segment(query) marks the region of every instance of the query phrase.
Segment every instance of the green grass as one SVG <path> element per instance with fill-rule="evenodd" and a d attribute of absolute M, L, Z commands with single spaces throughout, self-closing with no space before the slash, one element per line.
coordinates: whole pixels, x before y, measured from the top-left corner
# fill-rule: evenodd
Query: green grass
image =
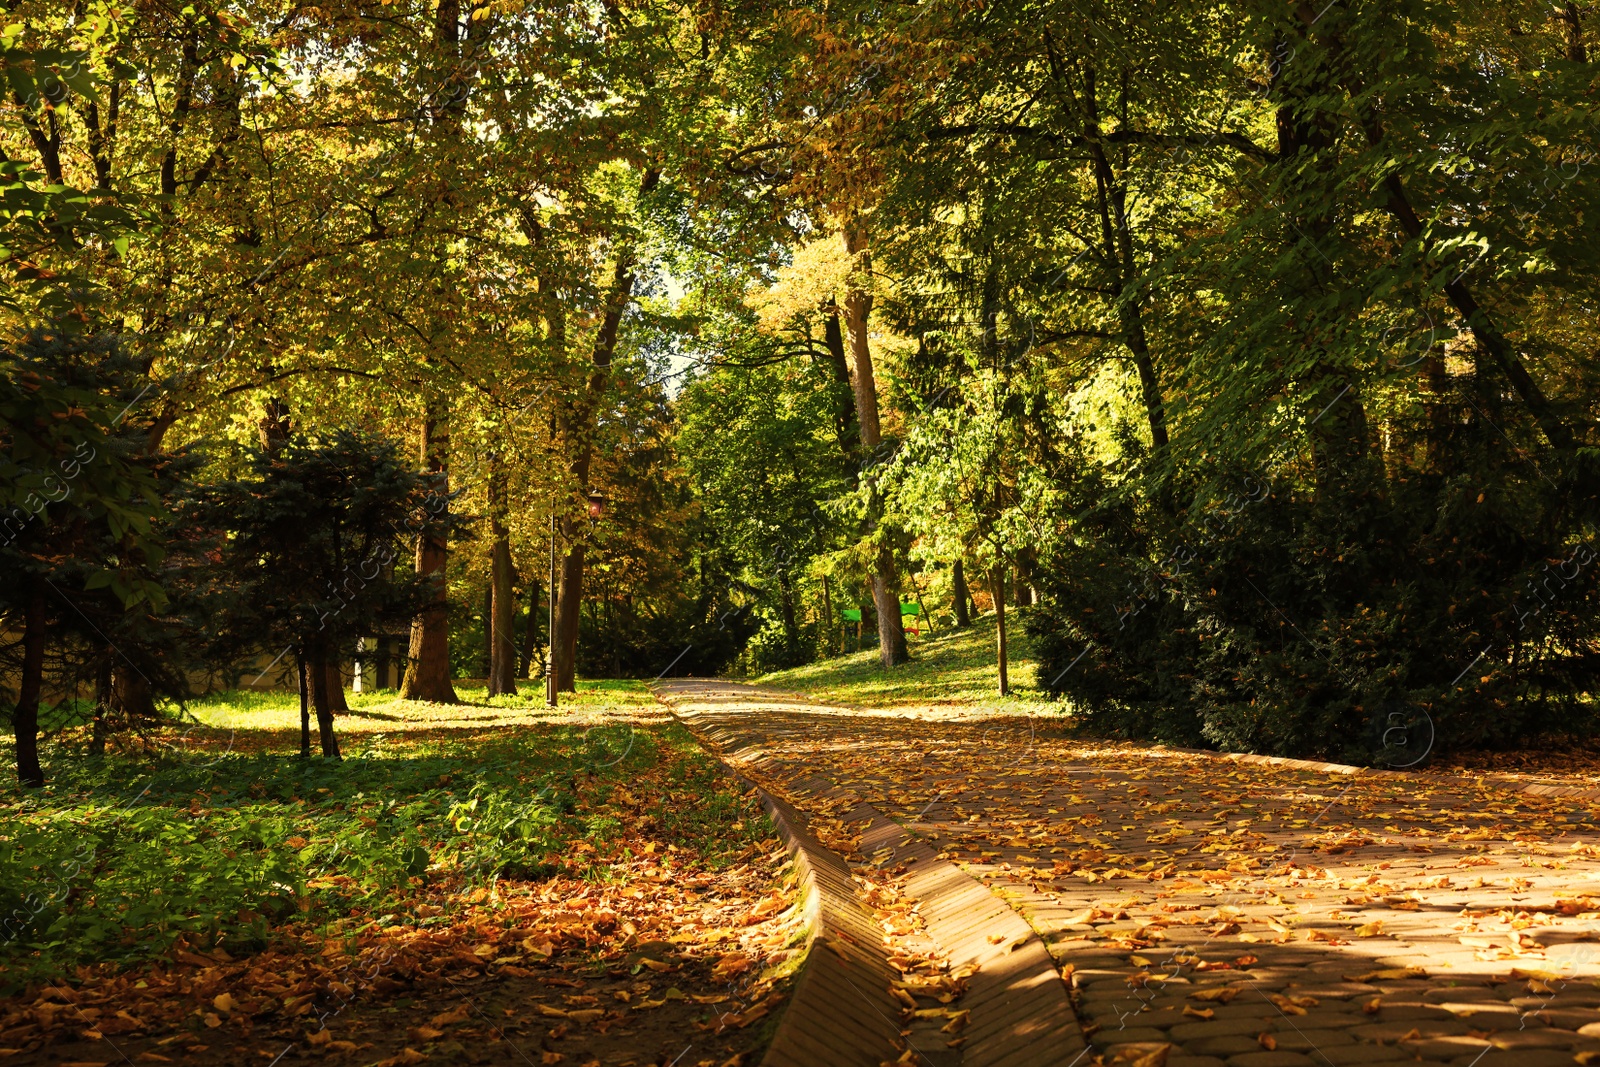
<path fill-rule="evenodd" d="M 912 661 L 888 671 L 881 669 L 876 648 L 754 678 L 756 684 L 801 692 L 830 702 L 870 709 L 942 706 L 980 710 L 986 713 L 1016 713 L 1061 707 L 1048 701 L 1037 687 L 1031 647 L 1020 623 L 1027 609 L 1007 609 L 1009 675 L 1012 692 L 1007 698 L 998 696 L 995 645 L 995 619 L 990 613 L 963 630 L 944 629 L 909 639 Z"/>
<path fill-rule="evenodd" d="M 537 879 L 557 869 L 602 880 L 648 837 L 715 868 L 771 832 L 760 812 L 676 723 L 640 714 L 653 704 L 642 683 L 588 683 L 552 717 L 542 707 L 542 692 L 486 705 L 446 707 L 397 701 L 391 692 L 353 696 L 351 715 L 336 720 L 348 756 L 343 762 L 298 758 L 298 702 L 295 694 L 222 693 L 190 706 L 205 726 L 167 729 L 169 744 L 142 755 L 81 756 L 68 741 L 51 749 L 46 788 L 0 795 L 0 986 L 9 990 L 93 962 L 130 963 L 160 955 L 181 938 L 193 945 L 221 945 L 236 954 L 266 947 L 288 931 L 316 929 L 330 937 L 368 923 L 429 925 L 447 921 L 471 892 L 510 880 Z"/>

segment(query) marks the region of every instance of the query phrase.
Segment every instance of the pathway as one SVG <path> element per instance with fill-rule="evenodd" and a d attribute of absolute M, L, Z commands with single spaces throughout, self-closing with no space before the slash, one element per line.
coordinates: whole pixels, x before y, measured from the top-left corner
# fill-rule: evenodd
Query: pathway
<path fill-rule="evenodd" d="M 1521 794 L 1504 782 L 1455 774 L 1352 775 L 1230 761 L 1209 755 L 1069 739 L 1046 729 L 1046 720 L 986 720 L 862 713 L 786 694 L 717 682 L 674 682 L 661 688 L 680 716 L 763 785 L 787 797 L 847 851 L 857 876 L 880 877 L 893 855 L 862 851 L 850 832 L 871 830 L 855 805 L 864 800 L 983 883 L 1027 920 L 1059 967 L 1089 1046 L 1064 1041 L 1040 1062 L 1162 1064 L 1166 1067 L 1325 1067 L 1416 1060 L 1486 1067 L 1600 1064 L 1600 813 L 1592 798 Z"/>

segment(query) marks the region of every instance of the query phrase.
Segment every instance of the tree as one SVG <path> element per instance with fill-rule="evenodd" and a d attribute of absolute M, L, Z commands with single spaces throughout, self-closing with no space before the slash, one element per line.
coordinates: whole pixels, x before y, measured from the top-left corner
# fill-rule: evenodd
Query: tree
<path fill-rule="evenodd" d="M 9 631 L 20 633 L 19 689 L 11 713 L 19 780 L 30 787 L 45 782 L 36 742 L 47 643 L 95 628 L 72 598 L 98 589 L 108 590 L 123 609 L 145 602 L 161 607 L 167 599 L 152 570 L 165 553 L 151 527 L 162 501 L 152 463 L 117 430 L 121 415 L 135 395 L 137 372 L 109 339 L 39 333 L 0 351 L 0 611 Z"/>
<path fill-rule="evenodd" d="M 198 492 L 191 515 L 196 528 L 217 537 L 218 567 L 236 584 L 231 606 L 217 626 L 240 647 L 253 647 L 275 657 L 291 646 L 304 659 L 324 757 L 339 758 L 328 669 L 357 638 L 411 617 L 435 596 L 430 574 L 395 575 L 391 567 L 406 543 L 418 537 L 446 538 L 452 528 L 441 477 L 414 473 L 391 441 L 341 429 L 326 434 L 297 434 L 275 449 L 241 449 L 244 477 L 222 479 Z"/>

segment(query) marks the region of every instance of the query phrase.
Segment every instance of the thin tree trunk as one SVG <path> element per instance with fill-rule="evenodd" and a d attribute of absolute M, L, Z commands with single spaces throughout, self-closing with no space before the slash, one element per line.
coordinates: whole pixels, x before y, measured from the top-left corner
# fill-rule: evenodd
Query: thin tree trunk
<path fill-rule="evenodd" d="M 618 253 L 611 290 L 592 354 L 592 366 L 581 398 L 562 412 L 559 433 L 567 448 L 569 481 L 582 493 L 587 493 L 598 407 L 608 386 L 621 320 L 632 298 L 636 264 L 631 248 Z M 570 547 L 562 562 L 554 632 L 550 636 L 550 654 L 554 666 L 557 691 L 575 691 L 575 664 L 583 570 L 584 548 L 577 521 L 562 519 L 561 527 Z M 649 195 L 659 184 L 660 172 L 652 168 L 641 175 L 640 196 Z"/>
<path fill-rule="evenodd" d="M 403 699 L 450 704 L 459 703 L 452 684 L 449 650 L 449 622 L 446 571 L 448 548 L 443 537 L 430 533 L 419 534 L 416 551 L 416 573 L 434 583 L 433 598 L 413 620 L 407 666 L 401 689 Z M 441 401 L 430 401 L 422 426 L 421 459 L 425 470 L 440 477 L 437 492 L 447 493 L 449 444 L 448 407 Z"/>
<path fill-rule="evenodd" d="M 19 780 L 23 786 L 39 787 L 44 785 L 45 780 L 38 752 L 38 713 L 41 699 L 43 668 L 46 639 L 46 610 L 43 580 L 36 576 L 26 578 L 27 589 L 23 623 L 23 654 L 17 701 L 13 713 L 16 767 Z"/>
<path fill-rule="evenodd" d="M 993 572 L 993 595 L 996 617 L 996 645 L 998 680 L 998 691 L 1001 696 L 1009 695 L 1007 636 L 1005 610 L 1005 565 L 1003 561 L 996 563 Z"/>
<path fill-rule="evenodd" d="M 390 688 L 390 674 L 392 651 L 392 643 L 388 635 L 382 633 L 376 637 L 373 665 L 374 685 L 376 689 L 382 690 Z"/>
<path fill-rule="evenodd" d="M 539 647 L 538 638 L 538 629 L 540 597 L 540 586 L 537 579 L 529 579 L 528 607 L 523 636 L 523 644 L 519 674 L 522 678 L 530 680 L 534 677 L 532 673 L 535 649 Z"/>
<path fill-rule="evenodd" d="M 301 730 L 300 753 L 301 758 L 310 758 L 310 701 L 308 664 L 303 651 L 297 650 L 296 655 L 298 670 Z"/>
<path fill-rule="evenodd" d="M 876 514 L 881 510 L 871 469 L 881 440 L 877 391 L 869 341 L 868 324 L 873 296 L 863 288 L 853 286 L 847 291 L 845 301 L 846 323 L 849 331 L 852 379 L 864 456 L 863 477 L 868 483 L 875 526 L 879 521 Z M 896 590 L 898 583 L 892 547 L 885 541 L 877 553 L 872 581 L 873 598 L 877 609 L 881 665 L 886 669 L 908 661 L 909 655 Z M 856 256 L 859 270 L 870 271 L 871 260 L 864 231 L 856 223 L 845 226 L 843 238 L 847 252 Z"/>
<path fill-rule="evenodd" d="M 338 742 L 334 732 L 333 712 L 330 703 L 328 657 L 325 649 L 313 647 L 310 658 L 310 670 L 312 685 L 312 702 L 316 713 L 322 757 L 336 759 L 341 759 Z"/>
<path fill-rule="evenodd" d="M 791 657 L 799 649 L 799 634 L 795 611 L 794 597 L 791 582 L 786 571 L 780 570 L 779 574 L 780 598 L 780 605 L 785 634 L 787 652 Z"/>
<path fill-rule="evenodd" d="M 516 604 L 513 588 L 515 575 L 509 542 L 509 532 L 505 523 L 507 507 L 504 465 L 497 452 L 490 457 L 489 495 L 491 532 L 493 539 L 491 562 L 491 609 L 488 621 L 491 632 L 490 673 L 488 691 L 490 695 L 516 695 L 517 651 L 514 631 Z"/>
<path fill-rule="evenodd" d="M 958 557 L 952 565 L 952 579 L 955 621 L 956 628 L 964 628 L 970 625 L 971 617 L 969 606 L 970 594 L 965 578 L 963 561 Z"/>
<path fill-rule="evenodd" d="M 577 636 L 580 628 L 583 574 L 584 544 L 578 538 L 578 524 L 570 520 L 562 520 L 562 528 L 572 546 L 561 560 L 559 575 L 560 582 L 555 611 L 556 628 L 550 646 L 557 692 L 575 692 L 575 669 Z"/>
<path fill-rule="evenodd" d="M 825 573 L 822 577 L 823 611 L 823 623 L 822 632 L 824 648 L 824 655 L 830 656 L 834 653 L 833 642 L 833 636 L 835 624 L 831 602 L 830 579 Z"/>

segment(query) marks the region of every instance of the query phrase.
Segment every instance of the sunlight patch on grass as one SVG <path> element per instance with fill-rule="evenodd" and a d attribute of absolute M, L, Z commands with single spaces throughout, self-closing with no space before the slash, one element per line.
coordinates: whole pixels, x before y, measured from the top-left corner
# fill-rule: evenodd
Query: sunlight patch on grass
<path fill-rule="evenodd" d="M 1036 670 L 1030 646 L 1020 623 L 1027 609 L 1008 610 L 1009 673 L 1012 692 L 1008 697 L 998 696 L 995 654 L 995 624 L 993 614 L 981 617 L 965 630 L 947 630 L 910 638 L 912 661 L 888 671 L 881 669 L 875 648 L 753 678 L 755 684 L 800 692 L 825 701 L 867 709 L 946 707 L 995 714 L 1037 713 L 1061 709 L 1034 686 Z"/>

